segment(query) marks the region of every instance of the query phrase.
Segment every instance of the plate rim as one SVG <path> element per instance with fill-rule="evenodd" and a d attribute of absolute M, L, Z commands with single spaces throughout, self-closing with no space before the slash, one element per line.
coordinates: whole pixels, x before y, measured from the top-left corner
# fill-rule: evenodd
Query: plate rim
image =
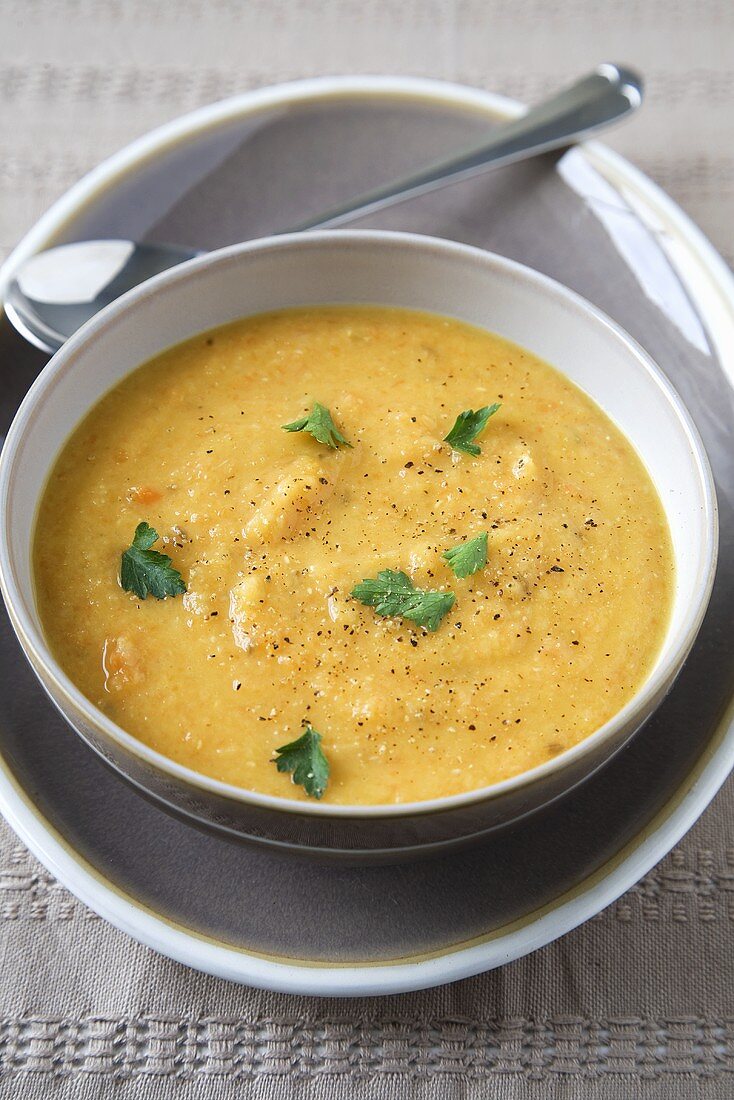
<path fill-rule="evenodd" d="M 680 839 L 704 811 L 734 766 L 734 699 L 713 736 L 686 779 L 647 825 L 594 873 L 541 908 L 472 942 L 455 944 L 431 954 L 370 963 L 342 964 L 274 957 L 215 941 L 162 917 L 97 871 L 51 824 L 14 777 L 0 753 L 0 811 L 22 841 L 60 883 L 104 919 L 139 942 L 172 959 L 216 976 L 278 992 L 330 996 L 363 996 L 407 992 L 465 978 L 510 962 L 551 942 L 597 914 L 643 877 Z M 181 140 L 184 136 L 276 105 L 348 95 L 411 98 L 441 102 L 507 118 L 517 117 L 526 109 L 517 102 L 491 92 L 439 80 L 385 76 L 345 76 L 301 80 L 246 92 L 188 113 L 146 133 L 101 163 L 60 197 L 27 232 L 0 268 L 0 294 L 19 264 L 42 245 L 97 192 L 158 151 Z M 653 209 L 675 239 L 687 246 L 690 260 L 697 265 L 697 283 L 708 282 L 708 293 L 717 292 L 720 324 L 725 317 L 734 331 L 734 276 L 703 233 L 666 193 L 620 155 L 595 142 L 582 146 L 589 159 L 608 179 L 627 186 Z M 699 309 L 702 304 L 674 261 L 670 260 Z"/>

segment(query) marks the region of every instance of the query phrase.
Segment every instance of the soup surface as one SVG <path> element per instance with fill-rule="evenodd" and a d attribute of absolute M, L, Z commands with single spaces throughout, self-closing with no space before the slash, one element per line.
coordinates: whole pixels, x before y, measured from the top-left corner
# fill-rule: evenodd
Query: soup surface
<path fill-rule="evenodd" d="M 256 316 L 196 337 L 141 366 L 106 395 L 76 429 L 53 469 L 39 512 L 34 550 L 38 605 L 48 639 L 63 668 L 89 699 L 134 736 L 182 764 L 219 780 L 270 794 L 306 800 L 306 790 L 273 765 L 275 750 L 301 736 L 306 721 L 318 732 L 330 772 L 324 800 L 344 804 L 398 803 L 454 794 L 499 781 L 546 761 L 591 734 L 632 697 L 655 661 L 667 625 L 674 579 L 667 521 L 653 484 L 633 448 L 595 403 L 549 365 L 495 335 L 440 316 L 378 307 L 317 307 Z M 121 557 L 142 520 L 159 533 L 153 549 L 169 556 L 187 591 L 158 599 L 121 588 Z M 406 574 L 401 584 L 444 594 L 434 630 L 404 616 L 386 615 L 350 593 L 385 569 Z M 473 441 L 474 455 L 445 441 L 460 412 L 500 404 Z M 331 448 L 306 431 L 281 429 L 307 415 L 319 401 L 349 444 Z M 471 575 L 458 577 L 443 552 L 477 539 L 463 554 Z"/>

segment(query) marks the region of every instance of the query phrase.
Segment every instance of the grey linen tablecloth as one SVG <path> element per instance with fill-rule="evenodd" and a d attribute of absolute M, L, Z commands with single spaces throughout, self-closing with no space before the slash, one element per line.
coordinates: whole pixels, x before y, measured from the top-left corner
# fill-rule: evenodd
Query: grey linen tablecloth
<path fill-rule="evenodd" d="M 0 829 L 0 1098 L 79 1098 L 382 1097 L 730 1098 L 734 1096 L 734 787 L 731 780 L 681 845 L 623 898 L 583 927 L 532 956 L 487 975 L 419 994 L 356 1001 L 320 1000 L 258 992 L 211 979 L 163 959 L 108 926 L 56 884 L 4 825 Z M 397 72 L 458 80 L 530 100 L 603 58 L 636 64 L 648 76 L 650 96 L 644 115 L 610 142 L 654 177 L 689 211 L 728 259 L 733 256 L 734 10 L 730 0 L 622 0 L 589 5 L 576 0 L 262 0 L 0 0 L 0 253 L 3 257 L 49 203 L 88 168 L 136 135 L 188 109 L 250 87 L 320 73 Z"/>

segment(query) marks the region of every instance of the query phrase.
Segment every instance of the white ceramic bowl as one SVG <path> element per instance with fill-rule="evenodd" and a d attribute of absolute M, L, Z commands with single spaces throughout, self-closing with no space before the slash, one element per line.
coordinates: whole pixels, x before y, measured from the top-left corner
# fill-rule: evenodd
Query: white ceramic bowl
<path fill-rule="evenodd" d="M 16 415 L 0 459 L 0 584 L 19 640 L 42 685 L 76 731 L 123 776 L 170 809 L 244 839 L 355 859 L 395 858 L 461 843 L 526 814 L 573 788 L 612 756 L 649 716 L 671 686 L 694 640 L 710 595 L 716 559 L 717 525 L 713 482 L 703 446 L 680 399 L 654 363 L 621 329 L 580 297 L 538 273 L 481 250 L 428 237 L 384 232 L 320 232 L 259 240 L 206 255 L 150 280 L 108 307 L 67 342 L 38 377 Z M 550 362 L 591 395 L 633 443 L 656 484 L 670 524 L 676 564 L 674 602 L 669 628 L 655 666 L 632 700 L 593 735 L 551 761 L 502 783 L 460 795 L 399 806 L 353 807 L 298 802 L 257 794 L 204 777 L 143 746 L 92 705 L 69 680 L 48 650 L 35 606 L 31 561 L 34 520 L 39 499 L 56 456 L 76 424 L 105 392 L 131 370 L 164 349 L 209 328 L 249 314 L 297 305 L 342 302 L 403 306 L 447 314 L 500 333 Z"/>

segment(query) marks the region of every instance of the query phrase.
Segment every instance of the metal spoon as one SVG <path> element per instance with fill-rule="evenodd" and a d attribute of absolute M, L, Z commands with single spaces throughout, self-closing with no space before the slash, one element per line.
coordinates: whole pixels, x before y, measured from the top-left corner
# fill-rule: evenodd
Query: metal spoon
<path fill-rule="evenodd" d="M 528 111 L 525 115 L 494 130 L 487 141 L 456 157 L 433 164 L 418 173 L 387 184 L 281 232 L 289 232 L 337 226 L 343 222 L 499 166 L 567 146 L 637 110 L 643 99 L 643 81 L 633 70 L 605 62 L 592 73 Z M 52 354 L 89 318 L 124 292 L 148 278 L 200 253 L 189 248 L 119 240 L 74 242 L 33 255 L 18 269 L 5 294 L 4 309 L 12 324 L 29 342 Z"/>

